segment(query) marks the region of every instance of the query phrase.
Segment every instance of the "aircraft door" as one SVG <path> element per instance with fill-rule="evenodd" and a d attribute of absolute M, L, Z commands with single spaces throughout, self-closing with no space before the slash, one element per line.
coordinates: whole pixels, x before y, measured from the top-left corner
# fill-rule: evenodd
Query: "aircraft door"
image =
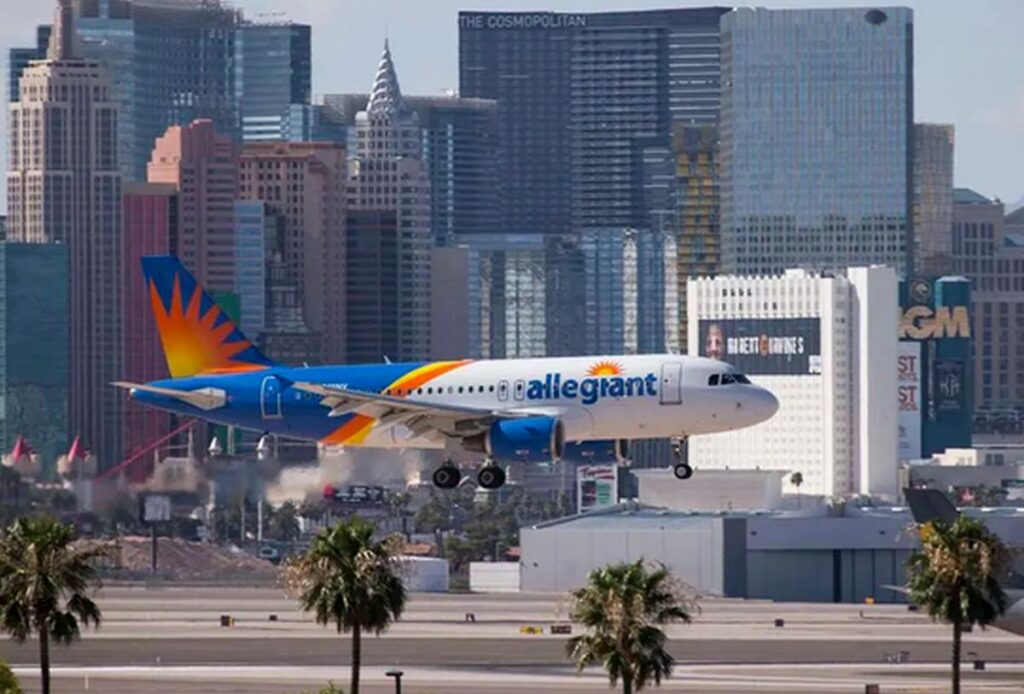
<path fill-rule="evenodd" d="M 282 418 L 282 401 L 281 382 L 274 376 L 268 376 L 263 379 L 261 386 L 261 411 L 263 419 L 278 419 Z"/>
<path fill-rule="evenodd" d="M 498 387 L 497 391 L 498 395 L 498 400 L 505 403 L 508 399 L 509 393 L 509 382 L 506 380 L 502 380 L 498 383 Z"/>
<path fill-rule="evenodd" d="M 677 405 L 682 403 L 682 364 L 677 362 L 663 364 L 661 376 L 660 401 L 661 405 Z"/>
<path fill-rule="evenodd" d="M 514 384 L 514 389 L 513 396 L 516 401 L 520 401 L 524 400 L 526 391 L 526 382 L 523 380 L 517 380 Z"/>

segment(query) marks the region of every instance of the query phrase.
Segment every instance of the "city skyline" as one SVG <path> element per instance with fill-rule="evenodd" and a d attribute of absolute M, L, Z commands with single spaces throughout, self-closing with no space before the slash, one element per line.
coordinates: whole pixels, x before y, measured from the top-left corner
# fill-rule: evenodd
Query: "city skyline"
<path fill-rule="evenodd" d="M 915 121 L 952 124 L 956 127 L 955 185 L 972 187 L 1011 206 L 1024 203 L 1024 87 L 1014 76 L 1014 67 L 1024 65 L 1024 4 L 1008 0 L 986 0 L 972 4 L 968 14 L 954 0 L 914 1 L 892 4 L 911 7 L 915 13 Z M 313 94 L 366 92 L 366 74 L 373 74 L 383 37 L 390 36 L 396 61 L 403 65 L 403 89 L 409 95 L 437 95 L 458 86 L 458 10 L 482 10 L 595 12 L 628 8 L 613 0 L 475 0 L 441 0 L 424 9 L 411 10 L 399 0 L 354 4 L 351 8 L 322 0 L 234 0 L 233 4 L 254 21 L 289 20 L 313 25 Z M 36 25 L 52 21 L 52 4 L 43 2 L 33 4 L 0 28 L 0 48 L 6 57 L 8 48 L 33 45 Z M 782 0 L 765 4 L 769 9 L 856 6 L 863 4 L 833 0 Z M 642 9 L 709 6 L 717 3 L 689 1 L 649 0 Z M 423 35 L 439 37 L 428 43 L 421 41 Z M 973 39 L 981 34 L 987 38 L 982 44 Z M 6 198 L 0 200 L 0 210 L 6 211 Z M 6 141 L 0 147 L 6 157 Z"/>

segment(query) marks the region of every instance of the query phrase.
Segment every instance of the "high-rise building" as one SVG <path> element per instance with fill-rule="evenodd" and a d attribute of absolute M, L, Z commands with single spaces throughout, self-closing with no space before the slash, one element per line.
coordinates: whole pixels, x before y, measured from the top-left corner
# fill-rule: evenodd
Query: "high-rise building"
<path fill-rule="evenodd" d="M 426 164 L 430 180 L 431 200 L 431 231 L 435 246 L 457 243 L 461 236 L 498 233 L 502 232 L 499 132 L 497 103 L 491 100 L 454 97 L 430 97 L 402 96 L 407 108 L 417 116 L 422 133 L 422 157 Z M 322 136 L 335 137 L 339 128 L 348 143 L 350 153 L 354 155 L 358 146 L 355 124 L 357 114 L 366 110 L 369 95 L 343 94 L 324 96 L 324 106 L 315 108 L 319 119 L 313 127 Z"/>
<path fill-rule="evenodd" d="M 77 31 L 82 40 L 82 56 L 101 62 L 113 80 L 113 96 L 119 107 L 119 159 L 126 180 L 145 181 L 147 166 L 154 143 L 171 125 L 188 123 L 199 118 L 210 118 L 219 132 L 234 136 L 237 128 L 235 34 L 242 14 L 219 0 L 74 0 L 78 14 Z"/>
<path fill-rule="evenodd" d="M 577 238 L 564 239 L 558 244 L 548 242 L 549 326 L 548 342 L 549 354 L 569 355 L 592 354 L 623 354 L 679 352 L 678 335 L 677 251 L 675 236 L 657 231 L 597 228 L 585 231 Z"/>
<path fill-rule="evenodd" d="M 974 402 L 979 410 L 991 412 L 1016 407 L 1024 398 L 1024 235 L 1007 231 L 1003 203 L 986 197 L 970 189 L 956 188 L 954 193 L 952 245 L 956 273 L 971 280 L 970 334 L 972 338 Z"/>
<path fill-rule="evenodd" d="M 33 61 L 45 59 L 52 29 L 52 25 L 39 25 L 36 29 L 36 46 L 29 48 L 10 48 L 8 57 L 9 103 L 17 102 L 20 97 L 20 81 L 23 71 Z"/>
<path fill-rule="evenodd" d="M 322 340 L 317 358 L 309 361 L 345 362 L 345 260 L 346 214 L 345 189 L 347 174 L 345 148 L 335 143 L 267 142 L 244 144 L 240 159 L 240 199 L 264 202 L 264 216 L 272 218 L 267 238 L 268 281 L 272 287 L 267 306 L 267 330 L 306 335 L 314 332 Z M 290 302 L 298 302 L 291 311 L 283 311 Z M 287 325 L 279 322 L 287 315 Z"/>
<path fill-rule="evenodd" d="M 240 306 L 239 328 L 251 339 L 258 339 L 266 328 L 267 280 L 267 267 L 270 260 L 267 251 L 267 239 L 276 229 L 277 216 L 272 213 L 263 200 L 240 200 L 235 202 L 234 211 L 235 234 L 234 243 L 236 272 L 235 277 L 235 293 L 238 297 Z"/>
<path fill-rule="evenodd" d="M 10 450 L 18 436 L 23 436 L 38 453 L 43 463 L 49 465 L 65 452 L 69 443 L 69 321 L 68 246 L 60 244 L 20 243 L 0 240 L 0 450 Z"/>
<path fill-rule="evenodd" d="M 123 363 L 121 380 L 136 383 L 144 383 L 169 377 L 167 365 L 156 323 L 153 316 L 149 290 L 143 277 L 140 260 L 143 256 L 171 254 L 174 250 L 172 244 L 179 232 L 178 188 L 170 184 L 150 184 L 130 183 L 124 185 L 122 201 L 123 243 L 123 284 L 122 297 Z M 124 404 L 123 433 L 123 453 L 130 457 L 146 448 L 171 431 L 171 415 L 129 400 Z M 145 481 L 152 471 L 151 460 L 132 465 L 128 472 L 134 480 Z"/>
<path fill-rule="evenodd" d="M 431 212 L 430 182 L 423 156 L 421 128 L 417 114 L 409 109 L 402 95 L 389 48 L 386 42 L 365 111 L 357 114 L 354 130 L 355 148 L 348 185 L 348 225 L 346 271 L 345 275 L 349 303 L 347 338 L 349 361 L 379 361 L 385 356 L 397 360 L 410 361 L 428 358 L 430 350 Z"/>
<path fill-rule="evenodd" d="M 894 497 L 898 492 L 897 459 L 897 334 L 892 322 L 877 317 L 898 315 L 897 273 L 890 267 L 870 267 L 820 275 L 797 269 L 774 277 L 723 276 L 691 280 L 688 292 L 689 354 L 723 360 L 749 376 L 750 380 L 771 390 L 779 400 L 779 411 L 770 422 L 738 431 L 694 437 L 689 442 L 689 461 L 698 469 L 754 469 L 800 472 L 804 480 L 800 492 L 831 497 L 858 493 Z"/>
<path fill-rule="evenodd" d="M 650 11 L 566 14 L 545 12 L 460 12 L 459 19 L 460 94 L 464 97 L 495 99 L 499 102 L 504 187 L 502 212 L 507 232 L 561 234 L 588 228 L 649 227 L 641 181 L 646 148 L 669 153 L 672 121 L 698 125 L 714 125 L 718 118 L 720 89 L 719 20 L 726 7 Z"/>
<path fill-rule="evenodd" d="M 914 124 L 914 253 L 916 274 L 926 276 L 939 276 L 953 272 L 952 240 L 954 139 L 954 127 L 948 124 Z"/>
<path fill-rule="evenodd" d="M 913 14 L 908 8 L 775 10 L 741 8 L 722 16 L 722 95 L 720 165 L 722 185 L 722 271 L 738 274 L 776 274 L 788 268 L 830 269 L 865 264 L 889 264 L 899 269 L 912 268 L 913 200 Z"/>
<path fill-rule="evenodd" d="M 193 273 L 198 281 L 211 292 L 233 292 L 235 288 L 234 205 L 238 188 L 238 156 L 236 147 L 230 136 L 218 132 L 212 120 L 202 119 L 183 125 L 173 125 L 156 141 L 148 168 L 148 182 L 171 184 L 178 193 L 178 229 L 171 248 Z"/>
<path fill-rule="evenodd" d="M 677 126 L 673 132 L 673 147 L 676 158 L 677 201 L 678 207 L 678 269 L 677 274 L 680 312 L 678 344 L 685 350 L 688 343 L 686 311 L 687 304 L 686 293 L 689 279 L 718 275 L 720 260 L 720 180 L 718 172 L 718 130 L 712 126 Z"/>
<path fill-rule="evenodd" d="M 19 101 L 9 107 L 8 240 L 32 243 L 59 243 L 67 245 L 70 283 L 70 384 L 69 427 L 97 457 L 101 466 L 115 463 L 121 451 L 120 414 L 123 395 L 108 385 L 122 377 L 120 312 L 121 296 L 121 179 L 118 167 L 118 118 L 107 73 L 98 62 L 81 58 L 70 0 L 61 0 L 46 60 L 34 62 L 22 73 Z M 62 132 L 62 137 L 43 138 L 42 133 Z"/>
<path fill-rule="evenodd" d="M 292 105 L 309 105 L 311 100 L 311 26 L 286 22 L 271 23 L 246 23 L 239 27 L 236 34 L 235 54 L 236 68 L 235 84 L 243 141 L 286 141 L 284 125 Z"/>

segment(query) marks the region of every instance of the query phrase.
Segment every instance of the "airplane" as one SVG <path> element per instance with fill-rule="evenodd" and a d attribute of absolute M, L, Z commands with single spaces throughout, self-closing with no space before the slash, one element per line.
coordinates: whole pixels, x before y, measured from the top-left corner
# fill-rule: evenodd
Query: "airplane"
<path fill-rule="evenodd" d="M 904 492 L 914 520 L 919 525 L 935 520 L 950 524 L 954 522 L 960 513 L 954 505 L 941 491 L 934 489 L 922 489 L 908 488 Z M 997 628 L 1016 635 L 1024 636 L 1024 576 L 1012 569 L 1010 574 L 1003 583 L 1003 589 L 1006 596 L 1006 611 L 992 624 Z M 907 589 L 902 586 L 885 586 L 896 592 L 907 594 Z"/>
<path fill-rule="evenodd" d="M 687 436 L 740 429 L 768 420 L 779 409 L 776 397 L 730 365 L 717 360 L 668 354 L 492 360 L 468 360 L 295 367 L 276 364 L 265 356 L 222 311 L 175 255 L 141 258 L 145 282 L 171 378 L 147 383 L 115 382 L 139 403 L 177 414 L 287 438 L 343 447 L 444 450 L 446 462 L 433 472 L 433 484 L 442 489 L 455 488 L 462 475 L 450 458 L 456 453 L 482 454 L 485 460 L 476 480 L 483 489 L 500 489 L 506 478 L 502 465 L 512 462 L 550 462 L 625 463 L 630 439 L 671 438 L 676 452 L 675 477 L 687 480 L 694 472 L 679 453 Z"/>

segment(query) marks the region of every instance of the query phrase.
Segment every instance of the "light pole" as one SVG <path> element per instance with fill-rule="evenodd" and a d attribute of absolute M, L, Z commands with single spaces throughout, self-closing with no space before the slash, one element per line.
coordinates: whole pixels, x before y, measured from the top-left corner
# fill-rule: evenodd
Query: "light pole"
<path fill-rule="evenodd" d="M 392 669 L 385 672 L 386 676 L 394 678 L 395 682 L 395 694 L 401 694 L 401 680 L 405 672 L 397 669 Z"/>

